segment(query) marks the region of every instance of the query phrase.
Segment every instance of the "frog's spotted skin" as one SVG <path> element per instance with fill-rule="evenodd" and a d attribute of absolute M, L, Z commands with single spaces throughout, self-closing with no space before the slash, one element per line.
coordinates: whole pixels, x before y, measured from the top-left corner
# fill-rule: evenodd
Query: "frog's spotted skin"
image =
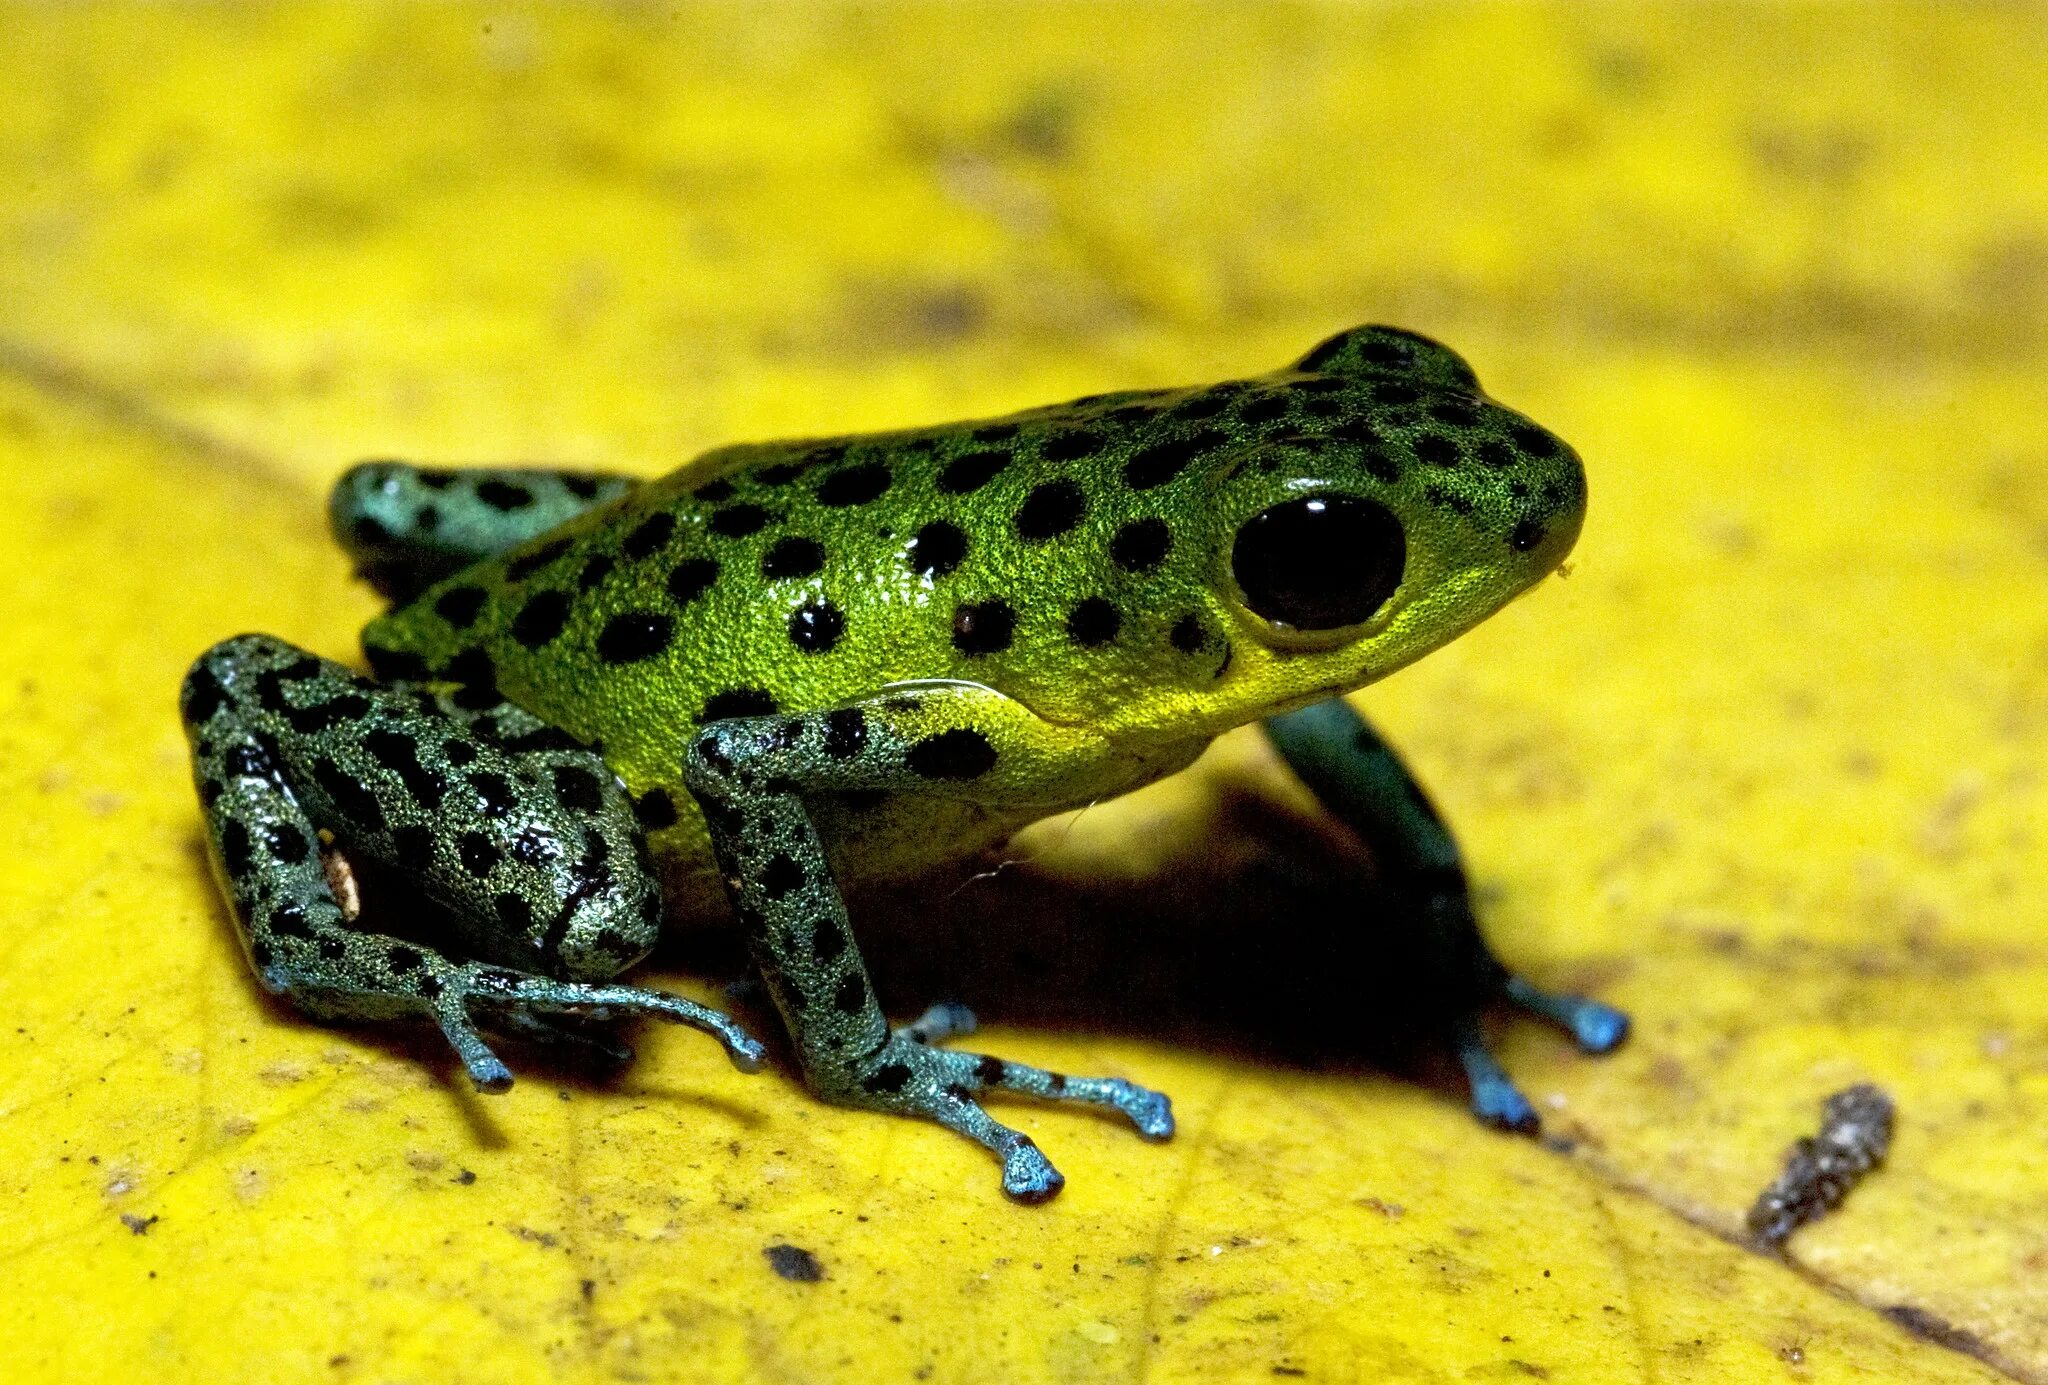
<path fill-rule="evenodd" d="M 632 477 L 602 473 L 575 473 L 529 468 L 421 469 L 394 462 L 364 462 L 342 475 L 330 496 L 330 524 L 337 540 L 356 563 L 358 573 L 387 597 L 401 601 L 478 560 L 626 494 L 639 483 Z"/>
<path fill-rule="evenodd" d="M 839 887 L 957 860 L 1033 818 L 1141 784 L 1190 761 L 1218 731 L 1266 716 L 1279 749 L 1396 876 L 1470 1004 L 1445 1020 L 1486 1120 L 1532 1129 L 1535 1116 L 1479 1043 L 1470 1010 L 1502 994 L 1573 1028 L 1588 1049 L 1612 1047 L 1624 1030 L 1619 1013 L 1508 977 L 1478 937 L 1454 843 L 1396 758 L 1332 695 L 1376 679 L 1455 636 L 1554 569 L 1577 535 L 1585 494 L 1577 458 L 1555 437 L 1484 397 L 1465 362 L 1434 342 L 1392 328 L 1358 328 L 1272 375 L 1205 388 L 1126 392 L 1011 416 L 886 435 L 729 448 L 658 482 L 533 472 L 430 473 L 385 462 L 356 469 L 336 492 L 334 524 L 367 573 L 413 598 L 364 632 L 380 688 L 261 636 L 210 650 L 188 682 L 187 718 L 221 872 L 266 983 L 329 1017 L 433 1013 L 476 1072 L 499 1078 L 466 1016 L 533 1033 L 545 1008 L 646 1009 L 713 1029 L 742 1057 L 750 1043 L 722 1017 L 649 992 L 595 984 L 643 952 L 657 922 L 639 836 L 659 859 L 671 911 L 735 910 L 815 1091 L 835 1101 L 931 1117 L 995 1150 L 1013 1196 L 1050 1197 L 1060 1176 L 1028 1140 L 988 1118 L 975 1096 L 998 1089 L 1115 1107 L 1152 1138 L 1172 1131 L 1165 1097 L 1115 1078 L 1071 1078 L 930 1045 L 972 1025 L 956 1006 L 895 1032 L 883 1020 L 848 928 Z M 389 962 L 421 950 L 353 928 L 328 896 L 316 862 L 245 849 L 276 822 L 417 877 L 481 959 L 525 976 L 433 957 L 434 995 Z M 460 843 L 484 832 L 505 857 L 528 829 L 554 834 L 560 862 L 468 872 Z M 492 752 L 496 803 L 452 756 Z M 319 920 L 311 937 L 270 926 L 281 902 Z M 602 780 L 592 828 L 589 793 L 561 790 L 562 770 Z"/>

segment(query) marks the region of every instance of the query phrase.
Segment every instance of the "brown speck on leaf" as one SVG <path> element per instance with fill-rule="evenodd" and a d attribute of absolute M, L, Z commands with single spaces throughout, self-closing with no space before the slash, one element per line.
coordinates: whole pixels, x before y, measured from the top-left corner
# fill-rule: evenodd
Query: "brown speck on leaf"
<path fill-rule="evenodd" d="M 1894 1126 L 1894 1103 L 1882 1089 L 1866 1082 L 1833 1094 L 1824 1103 L 1820 1132 L 1814 1137 L 1800 1139 L 1790 1151 L 1784 1170 L 1759 1197 L 1747 1216 L 1749 1228 L 1760 1244 L 1773 1250 L 1781 1246 L 1794 1230 L 1835 1210 L 1860 1180 L 1882 1162 L 1889 1148 Z"/>
<path fill-rule="evenodd" d="M 139 1236 L 146 1234 L 150 1228 L 161 1219 L 156 1215 L 151 1215 L 146 1217 L 123 1213 L 120 1219 L 132 1234 Z"/>
<path fill-rule="evenodd" d="M 802 1283 L 814 1283 L 822 1281 L 825 1276 L 823 1266 L 814 1254 L 808 1250 L 784 1243 L 776 1243 L 764 1248 L 763 1253 L 775 1273 L 786 1280 Z"/>

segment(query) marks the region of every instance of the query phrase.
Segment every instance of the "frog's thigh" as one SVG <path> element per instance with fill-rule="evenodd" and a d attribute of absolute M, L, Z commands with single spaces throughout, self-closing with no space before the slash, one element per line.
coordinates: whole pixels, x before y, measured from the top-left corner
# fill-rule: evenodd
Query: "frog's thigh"
<path fill-rule="evenodd" d="M 993 1150 L 1004 1162 L 1004 1189 L 1021 1200 L 1040 1201 L 1057 1193 L 1063 1179 L 1027 1137 L 992 1120 L 974 1098 L 991 1088 L 1114 1108 L 1151 1139 L 1171 1135 L 1172 1121 L 1166 1097 L 1117 1078 L 1074 1078 L 986 1056 L 931 1047 L 934 1041 L 972 1030 L 972 1016 L 957 1007 L 939 1007 L 914 1024 L 892 1032 L 878 1007 L 863 962 L 849 935 L 846 910 L 804 800 L 812 791 L 883 790 L 899 795 L 945 793 L 993 804 L 1047 803 L 1107 752 L 1094 737 L 1045 723 L 1009 699 L 977 685 L 939 683 L 903 687 L 834 710 L 794 717 L 754 717 L 714 723 L 698 733 L 685 758 L 688 785 L 704 809 L 725 881 L 767 984 L 792 1033 L 807 1079 L 820 1095 L 839 1103 L 931 1118 Z"/>
<path fill-rule="evenodd" d="M 1544 992 L 1507 970 L 1492 954 L 1479 931 L 1459 850 L 1447 826 L 1405 763 L 1343 698 L 1333 698 L 1263 724 L 1274 745 L 1328 810 L 1365 840 L 1389 885 L 1389 894 L 1431 934 L 1429 952 L 1464 1003 L 1448 1018 L 1454 1043 L 1472 1083 L 1474 1111 L 1490 1123 L 1534 1130 L 1536 1115 L 1485 1048 L 1473 1012 L 1493 996 L 1501 995 L 1568 1029 L 1587 1052 L 1604 1054 L 1626 1036 L 1628 1021 L 1624 1013 L 1585 997 Z"/>
<path fill-rule="evenodd" d="M 528 541 L 635 488 L 635 478 L 605 472 L 526 468 L 427 469 L 393 461 L 361 462 L 340 476 L 329 497 L 330 528 L 361 574 L 389 598 L 400 602 L 476 561 Z"/>
<path fill-rule="evenodd" d="M 438 1022 L 481 1087 L 502 1088 L 511 1076 L 476 1036 L 472 1009 L 489 1025 L 534 1037 L 570 1037 L 537 1017 L 546 1012 L 643 1012 L 708 1028 L 740 1059 L 751 1060 L 759 1049 L 727 1019 L 679 998 L 598 982 L 646 952 L 660 922 L 659 892 L 625 794 L 597 756 L 559 735 L 517 723 L 527 749 L 513 749 L 499 723 L 482 714 L 452 717 L 426 691 L 385 688 L 269 636 L 249 635 L 225 641 L 201 656 L 185 678 L 181 701 L 217 876 L 262 984 L 317 1018 L 363 1020 L 425 1015 Z M 331 893 L 316 842 L 324 830 L 347 859 L 380 863 L 441 906 L 484 963 L 457 961 L 428 946 L 359 928 Z"/>

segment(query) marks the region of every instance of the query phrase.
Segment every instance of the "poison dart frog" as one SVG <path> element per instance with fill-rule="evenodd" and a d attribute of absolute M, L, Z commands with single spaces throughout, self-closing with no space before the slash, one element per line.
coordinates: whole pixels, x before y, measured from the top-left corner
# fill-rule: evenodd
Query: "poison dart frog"
<path fill-rule="evenodd" d="M 698 1027 L 752 1071 L 763 1046 L 723 1012 L 616 978 L 650 951 L 668 919 L 735 917 L 812 1090 L 832 1103 L 929 1118 L 991 1150 L 1014 1199 L 1044 1201 L 1064 1180 L 1031 1139 L 990 1116 L 982 1098 L 997 1092 L 1110 1108 L 1151 1140 L 1173 1133 L 1168 1097 L 1118 1077 L 1077 1077 L 942 1045 L 973 1030 L 972 1014 L 948 1003 L 895 1027 L 880 1010 L 841 896 L 847 886 L 925 873 L 983 850 L 1030 821 L 1142 785 L 1188 764 L 1219 733 L 1254 721 L 1333 815 L 1365 837 L 1424 927 L 1476 970 L 1478 999 L 1502 996 L 1564 1026 L 1589 1053 L 1621 1043 L 1628 1019 L 1597 1000 L 1543 992 L 1496 961 L 1479 936 L 1456 843 L 1401 760 L 1342 698 L 1453 639 L 1558 568 L 1580 531 L 1586 492 L 1579 458 L 1549 431 L 1486 397 L 1462 357 L 1416 333 L 1370 325 L 1336 335 L 1280 371 L 1215 385 L 1102 394 L 995 418 L 871 435 L 723 447 L 657 481 L 597 472 L 365 463 L 345 473 L 331 496 L 332 527 L 363 575 L 394 603 L 362 636 L 371 678 L 261 633 L 230 638 L 199 656 L 180 700 L 214 868 L 261 986 L 322 1021 L 432 1020 L 485 1092 L 513 1081 L 483 1035 L 619 1047 L 585 1020 L 642 1015 Z M 1469 1012 L 1446 1021 L 1482 1120 L 1533 1131 L 1537 1115 L 1489 1053 Z M 348 886 L 356 865 L 402 881 L 443 920 L 431 939 L 375 929 Z"/>

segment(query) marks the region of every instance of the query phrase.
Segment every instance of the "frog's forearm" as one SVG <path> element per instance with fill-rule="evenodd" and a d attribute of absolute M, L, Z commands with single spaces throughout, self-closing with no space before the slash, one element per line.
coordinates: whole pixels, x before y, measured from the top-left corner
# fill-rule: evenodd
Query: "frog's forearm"
<path fill-rule="evenodd" d="M 794 1037 L 808 1078 L 820 1095 L 840 1103 L 929 1117 L 981 1143 L 1003 1159 L 1005 1190 L 1022 1201 L 1041 1201 L 1057 1192 L 1063 1180 L 1028 1137 L 990 1119 L 972 1097 L 985 1090 L 1003 1090 L 1118 1109 L 1150 1138 L 1165 1138 L 1173 1128 L 1166 1098 L 1120 1079 L 1071 1077 L 983 1055 L 930 1048 L 930 1042 L 972 1029 L 971 1014 L 945 1006 L 900 1031 L 889 1030 L 850 932 L 845 907 L 805 805 L 804 794 L 862 790 L 979 792 L 994 800 L 1029 789 L 1030 715 L 994 693 L 955 685 L 878 697 L 840 709 L 796 717 L 752 717 L 710 724 L 692 741 L 686 764 L 687 785 L 703 807 L 724 878 L 767 984 Z"/>
<path fill-rule="evenodd" d="M 1263 723 L 1276 748 L 1335 818 L 1350 827 L 1370 849 L 1394 906 L 1410 917 L 1402 921 L 1427 931 L 1422 951 L 1451 999 L 1450 1038 L 1471 1081 L 1474 1110 L 1490 1123 L 1533 1131 L 1537 1125 L 1534 1109 L 1515 1088 L 1486 1049 L 1473 1016 L 1477 1008 L 1498 994 L 1568 1029 L 1588 1052 L 1608 1052 L 1625 1038 L 1628 1020 L 1620 1011 L 1583 997 L 1545 992 L 1507 970 L 1492 953 L 1479 930 L 1458 846 L 1423 789 L 1398 755 L 1343 698 L 1333 698 Z"/>
<path fill-rule="evenodd" d="M 629 492 L 639 483 L 633 478 L 613 473 L 533 468 L 469 468 L 458 470 L 416 467 L 396 461 L 361 462 L 339 478 L 329 498 L 330 524 L 336 538 L 355 563 L 360 574 L 387 597 L 400 602 L 478 560 L 517 546 Z"/>

